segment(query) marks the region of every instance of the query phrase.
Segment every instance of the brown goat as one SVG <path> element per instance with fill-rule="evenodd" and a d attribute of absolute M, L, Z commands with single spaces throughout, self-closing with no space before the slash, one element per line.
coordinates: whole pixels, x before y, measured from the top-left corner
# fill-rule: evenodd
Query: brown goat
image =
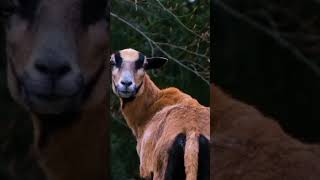
<path fill-rule="evenodd" d="M 304 144 L 287 135 L 275 121 L 264 116 L 253 107 L 234 99 L 212 84 L 211 89 L 212 96 L 211 103 L 212 112 L 211 117 L 212 122 L 211 126 L 213 130 L 211 146 L 211 179 L 218 180 L 278 180 L 282 179 L 287 180 L 317 180 L 320 176 L 320 147 L 315 145 L 310 145 Z"/>
<path fill-rule="evenodd" d="M 34 130 L 34 148 L 37 159 L 48 179 L 53 180 L 101 180 L 107 178 L 107 101 L 108 103 L 106 84 L 108 80 L 108 71 L 105 67 L 105 59 L 108 54 L 109 46 L 108 19 L 107 21 L 108 0 L 67 0 L 63 1 L 47 0 L 15 0 L 5 3 L 11 7 L 4 8 L 7 12 L 2 14 L 6 15 L 7 62 L 8 84 L 12 97 L 28 111 L 32 117 Z"/>
<path fill-rule="evenodd" d="M 209 108 L 199 104 L 197 100 L 175 88 L 169 88 L 161 90 L 156 86 L 145 72 L 145 70 L 161 67 L 167 60 L 163 58 L 147 58 L 139 52 L 132 49 L 125 49 L 112 55 L 111 60 L 113 66 L 112 73 L 113 89 L 115 94 L 120 97 L 121 103 L 121 110 L 128 124 L 137 140 L 137 149 L 140 159 L 140 175 L 145 178 L 152 178 L 155 180 L 184 180 L 209 179 L 209 153 L 210 125 Z"/>

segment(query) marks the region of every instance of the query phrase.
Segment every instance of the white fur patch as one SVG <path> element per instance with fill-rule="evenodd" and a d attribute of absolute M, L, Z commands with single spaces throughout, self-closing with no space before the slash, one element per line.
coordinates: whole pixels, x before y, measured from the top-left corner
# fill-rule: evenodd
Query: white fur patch
<path fill-rule="evenodd" d="M 130 49 L 125 49 L 120 51 L 120 54 L 123 60 L 123 61 L 127 61 L 131 62 L 135 61 L 139 59 L 139 52 L 133 49 L 129 48 Z"/>

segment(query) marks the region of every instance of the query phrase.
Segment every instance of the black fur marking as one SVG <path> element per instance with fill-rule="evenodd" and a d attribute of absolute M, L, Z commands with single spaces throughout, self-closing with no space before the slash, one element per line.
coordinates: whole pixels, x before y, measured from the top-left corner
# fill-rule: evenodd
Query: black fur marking
<path fill-rule="evenodd" d="M 78 117 L 79 113 L 75 112 L 72 112 L 68 113 L 64 113 L 55 115 L 41 114 L 37 114 L 37 118 L 39 118 L 40 128 L 40 135 L 37 144 L 40 149 L 44 147 L 49 143 L 49 139 L 51 135 L 55 133 L 61 129 L 69 127 L 73 124 Z"/>
<path fill-rule="evenodd" d="M 122 64 L 123 59 L 122 58 L 119 52 L 117 52 L 117 54 L 116 52 L 114 56 L 115 58 L 115 66 L 118 68 L 120 68 Z"/>
<path fill-rule="evenodd" d="M 83 0 L 82 9 L 82 22 L 84 26 L 87 26 L 95 23 L 96 22 L 107 18 L 107 12 L 108 0 Z"/>
<path fill-rule="evenodd" d="M 139 91 L 143 83 L 143 80 L 137 88 L 135 93 L 136 95 Z"/>
<path fill-rule="evenodd" d="M 165 180 L 185 180 L 186 178 L 184 162 L 184 151 L 186 140 L 186 135 L 181 133 L 182 134 L 178 134 L 173 143 L 168 153 L 169 153 L 168 162 L 165 174 Z"/>
<path fill-rule="evenodd" d="M 137 70 L 143 67 L 145 56 L 141 53 L 139 53 L 139 58 L 135 63 L 135 69 Z"/>
<path fill-rule="evenodd" d="M 144 178 L 144 180 L 153 180 L 153 175 L 154 177 L 153 173 L 149 176 Z"/>
<path fill-rule="evenodd" d="M 123 104 L 122 103 L 122 108 L 126 107 L 125 106 L 125 104 L 126 104 L 133 101 L 135 98 L 133 95 L 132 97 L 126 98 L 122 98 Z"/>
<path fill-rule="evenodd" d="M 198 171 L 198 180 L 209 180 L 210 178 L 210 156 L 209 141 L 207 138 L 202 135 L 200 135 L 199 140 L 199 154 Z"/>
<path fill-rule="evenodd" d="M 166 58 L 160 57 L 153 57 L 145 59 L 147 60 L 147 62 L 144 66 L 144 67 L 146 70 L 153 69 L 157 69 L 163 66 L 168 60 Z"/>

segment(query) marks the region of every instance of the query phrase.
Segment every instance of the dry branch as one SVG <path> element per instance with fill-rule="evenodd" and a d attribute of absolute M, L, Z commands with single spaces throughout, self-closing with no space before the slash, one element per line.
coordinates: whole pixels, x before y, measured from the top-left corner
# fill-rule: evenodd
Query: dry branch
<path fill-rule="evenodd" d="M 221 8 L 227 13 L 239 20 L 244 22 L 257 30 L 262 32 L 273 39 L 281 46 L 289 51 L 293 55 L 297 58 L 296 59 L 304 64 L 314 72 L 317 77 L 320 77 L 320 68 L 317 64 L 306 57 L 298 48 L 293 45 L 288 41 L 286 39 L 282 38 L 280 34 L 272 30 L 271 29 L 260 24 L 248 16 L 241 13 L 220 0 L 215 0 L 213 4 Z"/>

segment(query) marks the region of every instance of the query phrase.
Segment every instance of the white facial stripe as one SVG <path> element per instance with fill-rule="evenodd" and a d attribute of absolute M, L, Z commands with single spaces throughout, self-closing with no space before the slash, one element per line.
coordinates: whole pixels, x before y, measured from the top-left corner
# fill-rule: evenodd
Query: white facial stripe
<path fill-rule="evenodd" d="M 139 52 L 133 49 L 123 49 L 125 50 L 121 50 L 120 53 L 121 56 L 124 62 L 125 61 L 132 62 L 138 60 L 139 58 Z"/>
<path fill-rule="evenodd" d="M 123 63 L 133 63 L 138 59 L 123 59 Z"/>

